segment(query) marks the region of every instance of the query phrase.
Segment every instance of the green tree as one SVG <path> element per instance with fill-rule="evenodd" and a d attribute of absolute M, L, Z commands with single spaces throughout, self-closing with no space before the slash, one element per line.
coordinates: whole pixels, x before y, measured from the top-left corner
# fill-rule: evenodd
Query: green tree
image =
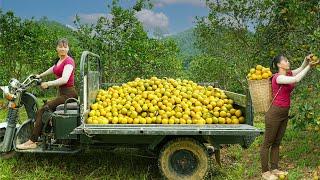
<path fill-rule="evenodd" d="M 100 17 L 98 21 L 94 24 L 85 24 L 81 23 L 81 19 L 78 16 L 75 22 L 78 29 L 77 34 L 82 48 L 90 50 L 100 55 L 104 63 L 106 82 L 125 82 L 133 79 L 137 77 L 145 77 L 155 76 L 162 77 L 166 76 L 175 77 L 181 77 L 183 74 L 182 61 L 177 57 L 179 50 L 174 42 L 170 40 L 160 40 L 149 38 L 142 25 L 135 16 L 136 12 L 142 8 L 136 8 L 144 5 L 149 1 L 137 1 L 137 4 L 133 8 L 125 9 L 121 7 L 117 1 L 113 1 L 113 4 L 110 6 L 112 18 Z"/>
<path fill-rule="evenodd" d="M 202 52 L 225 62 L 219 69 L 221 69 L 220 73 L 231 76 L 230 81 L 236 83 L 235 79 L 239 79 L 245 85 L 245 77 L 249 68 L 257 64 L 268 66 L 271 59 L 277 54 L 284 53 L 289 58 L 292 68 L 299 66 L 306 55 L 310 53 L 320 54 L 319 48 L 320 6 L 320 2 L 315 0 L 305 1 L 295 0 L 291 1 L 265 0 L 261 1 L 247 0 L 239 0 L 211 1 L 207 0 L 207 4 L 210 9 L 209 16 L 198 20 L 196 31 L 197 43 Z M 297 127 L 303 127 L 311 122 L 318 122 L 319 117 L 319 113 L 316 111 L 319 97 L 317 93 L 318 86 L 312 86 L 319 83 L 319 72 L 313 70 L 296 89 L 294 97 L 294 105 L 292 109 L 292 113 L 297 115 L 294 121 Z M 301 123 L 305 119 L 300 116 L 302 110 L 305 112 L 313 111 L 312 121 Z M 226 88 L 236 91 L 239 89 L 230 83 Z M 306 102 L 301 105 L 301 96 L 305 97 Z M 195 59 L 193 64 L 201 64 L 200 60 Z M 212 66 L 212 69 L 206 68 L 208 72 L 218 69 Z M 316 90 L 312 91 L 306 91 L 310 86 Z M 301 107 L 307 104 L 307 107 Z"/>
<path fill-rule="evenodd" d="M 59 38 L 66 37 L 70 40 L 71 49 L 74 52 L 76 61 L 79 62 L 79 58 L 81 51 L 77 45 L 77 41 L 74 37 L 72 30 L 57 23 L 48 21 L 45 18 L 38 21 L 31 19 L 22 20 L 21 18 L 15 16 L 13 12 L 8 12 L 4 13 L 0 11 L 0 63 L 2 67 L 0 71 L 0 77 L 1 85 L 5 85 L 10 78 L 16 78 L 20 80 L 27 77 L 28 75 L 40 73 L 52 66 L 58 56 L 57 56 L 55 48 L 56 48 L 56 43 Z M 37 90 L 42 96 L 44 91 Z"/>

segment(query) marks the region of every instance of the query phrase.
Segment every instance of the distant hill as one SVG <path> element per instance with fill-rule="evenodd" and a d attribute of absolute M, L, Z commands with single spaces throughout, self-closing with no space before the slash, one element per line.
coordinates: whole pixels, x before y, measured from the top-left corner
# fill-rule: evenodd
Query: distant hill
<path fill-rule="evenodd" d="M 54 21 L 50 20 L 45 17 L 44 17 L 42 18 L 37 22 L 39 23 L 47 26 L 51 28 L 55 28 L 53 29 L 57 30 L 71 32 L 72 30 L 71 28 L 66 25 L 64 25 L 56 21 Z"/>
<path fill-rule="evenodd" d="M 181 51 L 182 56 L 183 55 L 190 56 L 194 56 L 199 54 L 200 52 L 194 45 L 195 41 L 195 37 L 193 33 L 194 33 L 193 28 L 187 30 L 174 35 L 169 36 L 166 38 L 171 38 L 175 40 Z"/>

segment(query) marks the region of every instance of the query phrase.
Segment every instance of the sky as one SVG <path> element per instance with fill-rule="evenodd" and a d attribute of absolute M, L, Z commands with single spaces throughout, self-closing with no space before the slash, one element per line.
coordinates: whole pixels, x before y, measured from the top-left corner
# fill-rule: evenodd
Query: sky
<path fill-rule="evenodd" d="M 73 26 L 73 21 L 76 14 L 80 17 L 83 22 L 90 23 L 96 22 L 97 19 L 101 16 L 110 17 L 110 10 L 106 5 L 111 4 L 111 0 L 0 0 L 0 8 L 4 11 L 13 11 L 17 17 L 18 16 L 24 19 L 28 19 L 33 17 L 36 19 L 46 16 L 50 20 L 56 21 L 68 26 Z M 191 28 L 195 25 L 195 16 L 203 17 L 201 16 L 207 16 L 209 11 L 205 4 L 205 0 L 153 0 L 154 4 L 154 8 L 150 10 L 148 9 L 144 9 L 136 14 L 136 16 L 143 24 L 146 30 L 160 29 L 168 34 L 175 34 Z M 135 1 L 133 0 L 120 0 L 121 6 L 127 8 L 132 7 Z"/>

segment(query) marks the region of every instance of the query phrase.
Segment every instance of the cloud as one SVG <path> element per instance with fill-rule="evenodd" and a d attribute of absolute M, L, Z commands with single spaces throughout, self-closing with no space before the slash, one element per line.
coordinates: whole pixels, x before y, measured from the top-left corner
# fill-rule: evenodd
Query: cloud
<path fill-rule="evenodd" d="M 136 13 L 136 17 L 144 26 L 147 30 L 157 30 L 166 31 L 168 30 L 169 22 L 169 18 L 163 13 L 156 13 L 150 10 L 144 9 Z"/>
<path fill-rule="evenodd" d="M 154 2 L 154 6 L 157 7 L 162 7 L 173 4 L 190 4 L 194 6 L 202 7 L 206 7 L 206 3 L 205 1 L 207 0 L 155 0 Z"/>
<path fill-rule="evenodd" d="M 84 23 L 93 24 L 97 22 L 100 17 L 104 17 L 108 19 L 112 19 L 113 15 L 112 17 L 112 14 L 99 13 L 85 14 L 81 13 L 77 15 L 80 17 L 80 21 Z M 76 17 L 73 17 L 73 21 L 75 18 Z"/>
<path fill-rule="evenodd" d="M 143 9 L 140 11 L 136 12 L 135 16 L 143 25 L 146 31 L 155 32 L 160 32 L 164 34 L 168 32 L 169 23 L 169 19 L 163 12 L 157 13 L 147 9 Z M 95 24 L 100 17 L 105 17 L 108 19 L 112 20 L 113 16 L 112 14 L 94 13 L 90 14 L 78 14 L 81 23 Z M 76 17 L 72 17 L 73 21 Z M 68 26 L 68 27 L 72 29 L 72 27 Z"/>

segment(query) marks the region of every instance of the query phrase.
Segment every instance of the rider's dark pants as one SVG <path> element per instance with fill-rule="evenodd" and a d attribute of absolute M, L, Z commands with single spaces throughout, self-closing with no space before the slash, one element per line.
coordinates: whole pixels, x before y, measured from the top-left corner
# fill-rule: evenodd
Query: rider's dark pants
<path fill-rule="evenodd" d="M 38 137 L 40 136 L 43 126 L 42 120 L 42 116 L 44 112 L 44 111 L 48 110 L 55 111 L 56 107 L 61 104 L 62 104 L 69 98 L 77 98 L 78 96 L 76 91 L 74 87 L 59 87 L 59 95 L 53 100 L 47 102 L 36 112 L 36 116 L 35 123 L 31 138 L 31 141 L 36 142 L 38 141 Z"/>

